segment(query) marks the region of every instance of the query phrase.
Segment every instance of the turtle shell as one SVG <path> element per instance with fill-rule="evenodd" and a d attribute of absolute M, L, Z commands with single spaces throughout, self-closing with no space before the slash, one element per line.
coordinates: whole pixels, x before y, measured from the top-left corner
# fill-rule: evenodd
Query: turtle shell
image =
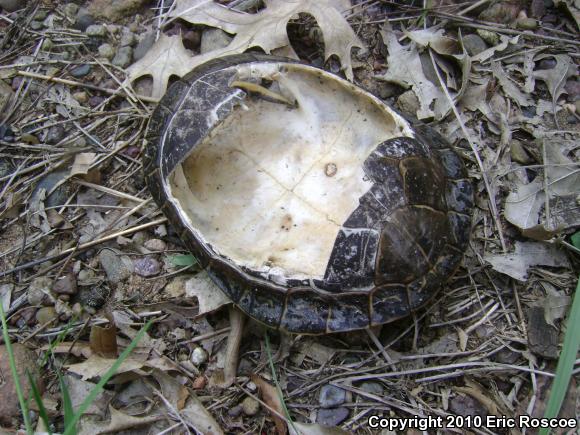
<path fill-rule="evenodd" d="M 333 74 L 292 60 L 253 53 L 220 58 L 200 66 L 171 86 L 153 113 L 149 122 L 144 159 L 145 176 L 152 195 L 179 235 L 219 287 L 247 314 L 271 327 L 295 333 L 319 334 L 360 329 L 396 320 L 413 312 L 428 302 L 457 269 L 469 239 L 473 201 L 472 188 L 461 159 L 442 137 L 424 125 L 413 125 L 375 97 Z"/>

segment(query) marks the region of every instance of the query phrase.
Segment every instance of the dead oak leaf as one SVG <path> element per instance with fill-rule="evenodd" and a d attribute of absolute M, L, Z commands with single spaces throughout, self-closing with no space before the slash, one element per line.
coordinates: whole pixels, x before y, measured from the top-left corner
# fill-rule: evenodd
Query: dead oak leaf
<path fill-rule="evenodd" d="M 353 80 L 351 57 L 351 51 L 353 47 L 363 48 L 364 44 L 356 35 L 348 23 L 337 9 L 336 2 L 329 0 L 297 0 L 293 1 L 265 0 L 266 8 L 255 14 L 246 14 L 227 8 L 212 1 L 202 0 L 177 0 L 175 9 L 170 13 L 171 17 L 180 18 L 193 24 L 202 24 L 219 28 L 236 36 L 229 45 L 222 50 L 226 53 L 240 53 L 251 47 L 261 47 L 267 54 L 278 48 L 291 46 L 286 29 L 289 21 L 300 13 L 305 13 L 313 16 L 322 32 L 325 49 L 325 60 L 334 54 L 341 60 L 343 68 L 348 79 Z M 220 50 L 214 50 L 215 57 L 223 55 Z"/>
<path fill-rule="evenodd" d="M 288 22 L 300 13 L 307 13 L 315 18 L 322 32 L 325 48 L 325 59 L 335 54 L 341 62 L 347 78 L 353 80 L 351 53 L 353 47 L 364 48 L 364 44 L 357 36 L 331 0 L 265 1 L 266 8 L 255 14 L 246 14 L 227 8 L 212 1 L 204 0 L 176 0 L 176 5 L 169 15 L 173 20 L 179 18 L 196 25 L 204 25 L 219 28 L 235 36 L 228 46 L 193 56 L 185 49 L 179 36 L 170 37 L 163 35 L 143 58 L 128 68 L 126 80 L 130 83 L 143 76 L 151 75 L 153 79 L 152 97 L 159 98 L 164 94 L 170 75 L 182 76 L 197 66 L 210 60 L 228 55 L 243 53 L 249 48 L 258 47 L 269 53 L 278 48 L 289 48 L 293 54 L 286 29 Z"/>
<path fill-rule="evenodd" d="M 140 78 L 146 76 L 151 76 L 153 81 L 152 90 L 152 97 L 159 98 L 164 94 L 168 84 L 169 78 L 173 75 L 181 77 L 187 73 L 192 69 L 191 55 L 183 45 L 181 37 L 177 35 L 173 36 L 167 36 L 161 33 L 160 37 L 143 58 L 138 61 L 127 68 L 126 72 L 127 76 L 126 81 L 131 83 Z"/>
<path fill-rule="evenodd" d="M 387 58 L 388 68 L 385 74 L 377 76 L 378 79 L 394 83 L 413 91 L 419 100 L 420 106 L 416 116 L 420 119 L 430 118 L 441 119 L 446 115 L 450 107 L 449 103 L 443 91 L 425 76 L 416 44 L 413 42 L 405 46 L 401 45 L 398 41 L 396 35 L 388 29 L 380 31 L 389 53 Z M 433 103 L 433 110 L 431 107 Z"/>

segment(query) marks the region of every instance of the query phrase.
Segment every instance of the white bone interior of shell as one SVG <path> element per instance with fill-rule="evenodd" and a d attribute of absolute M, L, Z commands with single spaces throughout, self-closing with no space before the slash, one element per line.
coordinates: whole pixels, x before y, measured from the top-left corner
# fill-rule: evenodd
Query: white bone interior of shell
<path fill-rule="evenodd" d="M 173 173 L 169 185 L 171 198 L 178 203 L 187 222 L 216 252 L 231 259 L 235 264 L 259 271 L 282 283 L 286 279 L 323 278 L 339 230 L 342 224 L 359 205 L 359 198 L 370 189 L 371 183 L 365 176 L 362 164 L 378 144 L 395 136 L 414 136 L 406 121 L 374 97 L 343 80 L 315 68 L 299 65 L 263 63 L 237 67 L 239 80 L 267 78 L 273 81 L 270 90 L 298 103 L 296 107 L 269 101 L 259 96 L 249 95 L 192 151 Z"/>

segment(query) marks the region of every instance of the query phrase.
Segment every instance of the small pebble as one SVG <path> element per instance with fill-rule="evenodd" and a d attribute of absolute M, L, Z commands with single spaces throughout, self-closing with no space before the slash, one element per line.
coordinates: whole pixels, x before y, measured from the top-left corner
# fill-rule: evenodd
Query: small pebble
<path fill-rule="evenodd" d="M 195 390 L 199 390 L 204 389 L 207 383 L 207 378 L 206 380 L 205 376 L 197 376 L 192 383 L 192 388 Z"/>
<path fill-rule="evenodd" d="M 56 320 L 58 316 L 56 311 L 54 307 L 50 306 L 46 307 L 43 307 L 38 310 L 36 314 L 36 319 L 39 325 L 43 325 L 47 323 L 48 322 Z"/>
<path fill-rule="evenodd" d="M 71 273 L 67 273 L 62 276 L 58 278 L 54 284 L 52 289 L 54 293 L 69 295 L 76 294 L 77 290 L 77 283 L 75 275 Z"/>
<path fill-rule="evenodd" d="M 46 19 L 48 15 L 48 14 L 47 10 L 39 9 L 35 14 L 33 19 L 38 21 L 42 21 Z"/>
<path fill-rule="evenodd" d="M 380 396 L 382 395 L 384 391 L 383 387 L 380 383 L 374 382 L 364 382 L 360 385 L 360 389 L 368 393 Z"/>
<path fill-rule="evenodd" d="M 86 76 L 91 70 L 91 65 L 86 64 L 76 67 L 71 70 L 71 75 L 74 77 L 78 78 Z"/>
<path fill-rule="evenodd" d="M 106 43 L 105 44 L 101 44 L 98 48 L 98 52 L 100 56 L 107 59 L 111 59 L 114 57 L 115 53 L 114 49 L 110 44 Z"/>
<path fill-rule="evenodd" d="M 83 311 L 82 306 L 81 304 L 77 302 L 78 303 L 73 304 L 72 308 L 72 312 L 75 317 L 79 318 L 81 315 Z"/>
<path fill-rule="evenodd" d="M 85 32 L 88 36 L 99 37 L 105 37 L 106 35 L 106 29 L 104 25 L 96 24 L 92 24 L 86 28 Z"/>
<path fill-rule="evenodd" d="M 207 351 L 201 347 L 196 347 L 193 351 L 191 356 L 191 360 L 194 365 L 199 366 L 203 364 L 208 361 L 208 356 Z"/>
<path fill-rule="evenodd" d="M 535 30 L 538 26 L 538 24 L 536 20 L 532 18 L 521 18 L 516 20 L 516 27 L 523 30 Z"/>
<path fill-rule="evenodd" d="M 32 145 L 39 144 L 40 142 L 38 138 L 34 135 L 27 133 L 23 133 L 20 138 L 21 141 L 26 143 L 27 144 Z"/>
<path fill-rule="evenodd" d="M 150 256 L 146 256 L 141 258 L 134 260 L 134 270 L 136 274 L 143 277 L 147 277 L 154 276 L 158 275 L 161 271 L 161 265 L 159 261 L 154 258 Z"/>
<path fill-rule="evenodd" d="M 81 8 L 78 13 L 76 17 L 76 21 L 74 25 L 74 28 L 81 31 L 86 31 L 87 28 L 92 25 L 96 23 L 95 22 L 94 18 L 90 15 L 86 9 L 82 8 Z"/>
<path fill-rule="evenodd" d="M 487 45 L 483 39 L 479 35 L 475 34 L 468 34 L 463 37 L 463 43 L 466 50 L 470 56 L 474 56 L 482 52 L 487 49 Z"/>
<path fill-rule="evenodd" d="M 124 47 L 120 47 L 112 60 L 112 64 L 121 68 L 126 68 L 131 64 L 132 60 L 133 49 L 129 45 Z"/>
<path fill-rule="evenodd" d="M 42 50 L 46 51 L 50 51 L 54 46 L 54 44 L 52 40 L 48 38 L 44 40 L 42 44 Z"/>
<path fill-rule="evenodd" d="M 329 408 L 333 407 L 338 406 L 344 403 L 346 399 L 346 392 L 345 390 L 332 385 L 324 385 L 320 391 L 319 401 L 320 405 L 324 408 Z"/>
<path fill-rule="evenodd" d="M 93 96 L 91 97 L 90 97 L 88 102 L 89 106 L 93 108 L 99 106 L 105 99 L 104 97 L 100 96 Z"/>
<path fill-rule="evenodd" d="M 135 49 L 133 55 L 134 60 L 136 61 L 142 58 L 149 50 L 155 42 L 155 38 L 156 36 L 154 32 L 149 32 L 144 35 L 140 40 Z"/>
<path fill-rule="evenodd" d="M 199 31 L 193 30 L 187 30 L 182 36 L 184 43 L 185 47 L 191 49 L 196 49 L 200 46 L 201 38 L 201 34 Z"/>
<path fill-rule="evenodd" d="M 101 267 L 104 269 L 108 279 L 114 283 L 118 283 L 128 278 L 131 274 L 131 270 L 127 266 L 116 253 L 109 249 L 105 249 L 100 252 L 98 256 Z"/>
<path fill-rule="evenodd" d="M 4 11 L 9 12 L 14 12 L 25 7 L 27 3 L 21 0 L 0 0 L 0 6 Z"/>
<path fill-rule="evenodd" d="M 87 102 L 89 98 L 87 93 L 83 91 L 79 91 L 81 92 L 76 92 L 72 95 L 75 100 L 80 103 L 83 104 Z"/>
<path fill-rule="evenodd" d="M 334 427 L 338 426 L 338 425 L 348 418 L 349 412 L 347 408 L 343 407 L 337 407 L 339 408 L 321 409 L 318 411 L 317 418 L 316 422 L 321 425 L 325 426 Z"/>
<path fill-rule="evenodd" d="M 236 405 L 228 410 L 228 416 L 235 418 L 239 417 L 243 410 L 241 405 Z"/>
<path fill-rule="evenodd" d="M 576 80 L 568 80 L 565 85 L 564 88 L 567 94 L 567 100 L 570 102 L 575 102 L 579 100 L 580 100 L 580 81 Z"/>
<path fill-rule="evenodd" d="M 248 396 L 242 401 L 241 406 L 244 414 L 248 416 L 254 416 L 258 413 L 260 409 L 260 405 L 258 401 Z"/>
<path fill-rule="evenodd" d="M 33 30 L 41 30 L 43 27 L 43 23 L 39 21 L 31 21 L 30 24 L 30 28 Z"/>
<path fill-rule="evenodd" d="M 540 60 L 537 64 L 537 69 L 542 70 L 552 69 L 555 67 L 557 63 L 555 59 L 551 57 L 550 57 Z"/>
<path fill-rule="evenodd" d="M 122 153 L 127 156 L 134 159 L 138 157 L 141 151 L 140 147 L 136 146 L 130 146 L 123 149 Z"/>
<path fill-rule="evenodd" d="M 52 280 L 47 277 L 38 277 L 33 280 L 30 285 L 27 292 L 27 298 L 28 302 L 31 306 L 46 305 L 50 302 L 50 291 L 52 284 Z"/>
<path fill-rule="evenodd" d="M 144 247 L 152 251 L 164 251 L 166 248 L 166 244 L 163 240 L 157 239 L 150 239 L 145 242 Z"/>
<path fill-rule="evenodd" d="M 58 124 L 49 128 L 45 141 L 46 143 L 51 144 L 56 144 L 62 140 L 64 138 L 65 134 L 65 130 L 63 125 L 62 124 Z"/>
<path fill-rule="evenodd" d="M 122 33 L 120 41 L 120 45 L 121 47 L 126 46 L 132 46 L 136 41 L 136 37 L 134 33 L 130 31 L 125 29 Z"/>
<path fill-rule="evenodd" d="M 78 5 L 74 3 L 67 3 L 64 7 L 63 11 L 64 15 L 71 19 L 76 17 L 79 11 L 79 5 Z"/>

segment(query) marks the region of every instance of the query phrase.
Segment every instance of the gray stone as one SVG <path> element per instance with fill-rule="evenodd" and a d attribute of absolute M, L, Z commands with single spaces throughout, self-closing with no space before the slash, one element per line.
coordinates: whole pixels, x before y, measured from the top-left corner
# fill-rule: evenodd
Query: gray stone
<path fill-rule="evenodd" d="M 58 278 L 55 282 L 52 288 L 53 292 L 57 294 L 64 294 L 71 295 L 76 294 L 77 290 L 77 283 L 76 276 L 72 273 L 66 273 Z"/>
<path fill-rule="evenodd" d="M 564 89 L 566 91 L 567 95 L 567 100 L 570 102 L 575 102 L 579 100 L 580 100 L 580 81 L 571 79 L 566 82 Z"/>
<path fill-rule="evenodd" d="M 154 276 L 159 274 L 161 270 L 161 265 L 158 260 L 150 256 L 145 256 L 134 261 L 134 267 L 135 273 L 141 276 L 146 277 Z"/>
<path fill-rule="evenodd" d="M 199 366 L 205 363 L 208 359 L 208 354 L 206 350 L 200 347 L 196 347 L 193 351 L 191 356 L 191 360 L 194 365 Z"/>
<path fill-rule="evenodd" d="M 553 69 L 556 65 L 557 63 L 555 59 L 551 57 L 550 57 L 540 60 L 537 64 L 537 69 Z"/>
<path fill-rule="evenodd" d="M 88 36 L 99 37 L 105 37 L 106 35 L 106 29 L 104 25 L 96 24 L 91 24 L 93 25 L 89 25 L 86 29 L 85 32 Z"/>
<path fill-rule="evenodd" d="M 259 412 L 260 406 L 259 402 L 251 397 L 247 396 L 242 402 L 241 406 L 243 411 L 245 415 L 250 416 L 254 416 Z"/>
<path fill-rule="evenodd" d="M 134 51 L 133 56 L 134 60 L 136 61 L 140 59 L 145 56 L 145 55 L 149 50 L 155 42 L 156 37 L 154 32 L 150 32 L 143 35 L 136 47 Z"/>
<path fill-rule="evenodd" d="M 482 52 L 488 48 L 486 43 L 481 37 L 476 34 L 469 34 L 463 37 L 463 43 L 465 48 L 467 52 L 470 56 L 474 56 Z"/>
<path fill-rule="evenodd" d="M 94 19 L 85 8 L 80 8 L 78 12 L 74 26 L 75 29 L 82 31 L 86 31 L 87 28 L 95 23 Z"/>
<path fill-rule="evenodd" d="M 397 105 L 400 110 L 405 114 L 415 116 L 420 106 L 418 98 L 412 90 L 408 90 L 400 95 L 397 101 Z"/>
<path fill-rule="evenodd" d="M 54 46 L 54 44 L 52 40 L 48 38 L 44 40 L 44 41 L 42 44 L 42 50 L 46 51 L 50 51 Z"/>
<path fill-rule="evenodd" d="M 538 21 L 532 18 L 521 18 L 517 20 L 516 21 L 516 27 L 523 30 L 535 30 L 538 26 Z"/>
<path fill-rule="evenodd" d="M 133 49 L 129 45 L 124 47 L 120 47 L 112 60 L 112 64 L 119 67 L 124 68 L 128 67 L 131 64 L 132 60 Z"/>
<path fill-rule="evenodd" d="M 166 248 L 166 244 L 163 240 L 157 239 L 150 239 L 145 242 L 144 247 L 151 251 L 164 251 Z"/>
<path fill-rule="evenodd" d="M 237 418 L 241 414 L 243 410 L 241 405 L 236 405 L 228 410 L 228 416 L 232 417 L 233 418 Z"/>
<path fill-rule="evenodd" d="M 319 402 L 322 408 L 329 408 L 338 406 L 344 403 L 346 399 L 346 391 L 338 387 L 331 385 L 324 385 L 320 391 Z"/>
<path fill-rule="evenodd" d="M 49 304 L 52 298 L 51 297 L 50 291 L 52 284 L 52 280 L 47 277 L 38 277 L 33 280 L 29 286 L 27 293 L 27 297 L 28 303 L 32 306 L 46 305 Z"/>
<path fill-rule="evenodd" d="M 48 307 L 43 307 L 38 310 L 36 314 L 36 319 L 39 325 L 43 325 L 49 322 L 56 320 L 58 316 L 56 311 L 54 307 L 50 306 Z"/>
<path fill-rule="evenodd" d="M 201 54 L 207 53 L 207 52 L 226 47 L 231 42 L 232 38 L 227 33 L 220 29 L 214 28 L 210 28 L 212 29 L 207 29 L 202 33 L 200 49 Z"/>
<path fill-rule="evenodd" d="M 41 30 L 43 27 L 43 23 L 39 21 L 31 21 L 30 24 L 30 28 L 33 30 Z"/>
<path fill-rule="evenodd" d="M 360 389 L 368 393 L 380 396 L 383 394 L 384 390 L 383 386 L 379 383 L 375 382 L 364 382 L 360 385 Z"/>
<path fill-rule="evenodd" d="M 105 44 L 101 44 L 98 48 L 99 55 L 104 58 L 108 59 L 112 59 L 115 55 L 115 53 L 114 49 L 110 44 L 106 43 Z"/>
<path fill-rule="evenodd" d="M 528 309 L 527 314 L 528 326 L 527 330 L 528 338 L 528 345 L 531 352 L 544 358 L 551 359 L 556 359 L 558 356 L 558 347 L 559 331 L 553 326 L 547 323 L 544 316 L 544 308 L 540 306 L 533 306 Z"/>
<path fill-rule="evenodd" d="M 349 412 L 347 408 L 343 407 L 337 407 L 339 408 L 321 409 L 318 411 L 317 418 L 316 422 L 321 425 L 331 427 L 336 427 L 348 418 Z"/>
<path fill-rule="evenodd" d="M 132 32 L 126 29 L 124 29 L 121 36 L 120 42 L 120 46 L 131 46 L 135 44 L 136 40 L 135 34 Z"/>
<path fill-rule="evenodd" d="M 101 267 L 103 268 L 109 280 L 114 283 L 118 283 L 126 279 L 131 275 L 131 271 L 116 253 L 109 249 L 105 249 L 100 252 L 98 256 Z"/>
<path fill-rule="evenodd" d="M 1 7 L 7 12 L 12 12 L 16 11 L 25 7 L 27 2 L 22 0 L 0 0 L 0 7 Z"/>
<path fill-rule="evenodd" d="M 41 9 L 35 13 L 35 14 L 33 19 L 39 21 L 43 21 L 47 18 L 48 14 L 47 10 Z"/>
<path fill-rule="evenodd" d="M 62 140 L 64 138 L 65 134 L 65 130 L 62 124 L 58 124 L 49 128 L 45 141 L 46 143 L 51 144 L 56 144 Z"/>
<path fill-rule="evenodd" d="M 91 65 L 85 64 L 77 67 L 71 70 L 71 75 L 74 77 L 78 78 L 86 76 L 91 70 Z"/>
<path fill-rule="evenodd" d="M 71 19 L 76 17 L 79 12 L 79 5 L 78 5 L 74 3 L 67 3 L 64 7 L 63 11 L 65 16 L 66 16 Z"/>

